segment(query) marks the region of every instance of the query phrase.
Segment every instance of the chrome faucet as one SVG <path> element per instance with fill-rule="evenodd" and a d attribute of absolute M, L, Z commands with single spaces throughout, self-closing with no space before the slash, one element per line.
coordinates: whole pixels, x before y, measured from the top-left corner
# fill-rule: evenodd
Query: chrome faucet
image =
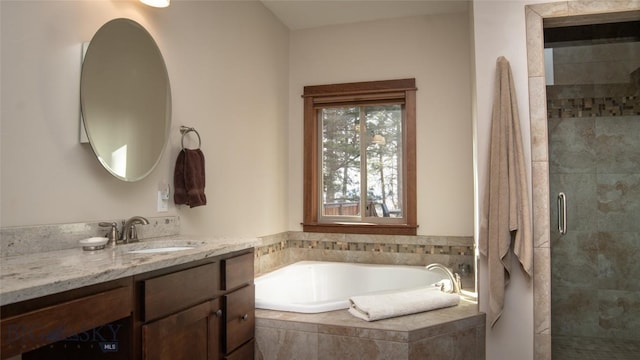
<path fill-rule="evenodd" d="M 149 224 L 149 221 L 145 218 L 141 216 L 134 216 L 129 219 L 125 221 L 123 220 L 122 230 L 120 234 L 120 243 L 124 243 L 135 242 L 139 241 L 137 234 L 136 224 L 140 224 L 145 225 Z"/>
<path fill-rule="evenodd" d="M 426 270 L 439 270 L 443 272 L 448 276 L 452 283 L 452 288 L 451 293 L 460 294 L 461 286 L 461 281 L 460 277 L 456 272 L 454 275 L 450 269 L 443 265 L 438 263 L 434 263 L 426 266 Z"/>

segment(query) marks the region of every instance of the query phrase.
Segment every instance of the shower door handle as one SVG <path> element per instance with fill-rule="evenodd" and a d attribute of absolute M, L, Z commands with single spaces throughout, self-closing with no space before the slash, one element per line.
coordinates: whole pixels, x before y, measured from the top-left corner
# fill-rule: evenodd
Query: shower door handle
<path fill-rule="evenodd" d="M 567 201 L 565 193 L 561 192 L 557 196 L 558 218 L 558 230 L 561 235 L 567 234 Z"/>

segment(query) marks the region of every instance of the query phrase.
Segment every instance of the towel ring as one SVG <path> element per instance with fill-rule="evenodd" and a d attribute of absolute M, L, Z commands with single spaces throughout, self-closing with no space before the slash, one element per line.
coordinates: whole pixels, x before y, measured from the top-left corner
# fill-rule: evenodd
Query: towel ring
<path fill-rule="evenodd" d="M 195 128 L 191 127 L 181 126 L 180 131 L 182 135 L 181 142 L 181 146 L 183 150 L 185 149 L 184 142 L 185 135 L 190 132 L 194 132 L 197 136 L 198 140 L 198 148 L 196 149 L 200 149 L 201 145 L 201 138 L 198 132 Z"/>

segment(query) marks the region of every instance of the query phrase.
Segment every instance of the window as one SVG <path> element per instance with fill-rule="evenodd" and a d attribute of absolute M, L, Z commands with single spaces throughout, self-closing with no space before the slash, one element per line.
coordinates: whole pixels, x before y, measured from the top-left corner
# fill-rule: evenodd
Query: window
<path fill-rule="evenodd" d="M 415 235 L 417 227 L 416 214 L 416 198 L 415 79 L 396 80 L 310 86 L 304 88 L 304 215 L 303 230 L 311 232 L 330 232 Z"/>

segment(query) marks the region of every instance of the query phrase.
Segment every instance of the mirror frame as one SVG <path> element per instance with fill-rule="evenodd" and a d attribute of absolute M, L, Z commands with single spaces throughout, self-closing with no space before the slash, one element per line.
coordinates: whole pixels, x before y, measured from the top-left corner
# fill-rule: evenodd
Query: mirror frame
<path fill-rule="evenodd" d="M 118 18 L 107 22 L 96 32 L 87 48 L 82 65 L 80 95 L 82 119 L 88 140 L 96 157 L 103 167 L 116 178 L 129 182 L 141 181 L 152 172 L 160 161 L 168 142 L 172 113 L 171 89 L 165 62 L 155 40 L 143 26 L 130 19 Z M 123 154 L 119 159 L 117 155 L 119 149 Z M 151 129 L 163 129 L 156 132 Z"/>

